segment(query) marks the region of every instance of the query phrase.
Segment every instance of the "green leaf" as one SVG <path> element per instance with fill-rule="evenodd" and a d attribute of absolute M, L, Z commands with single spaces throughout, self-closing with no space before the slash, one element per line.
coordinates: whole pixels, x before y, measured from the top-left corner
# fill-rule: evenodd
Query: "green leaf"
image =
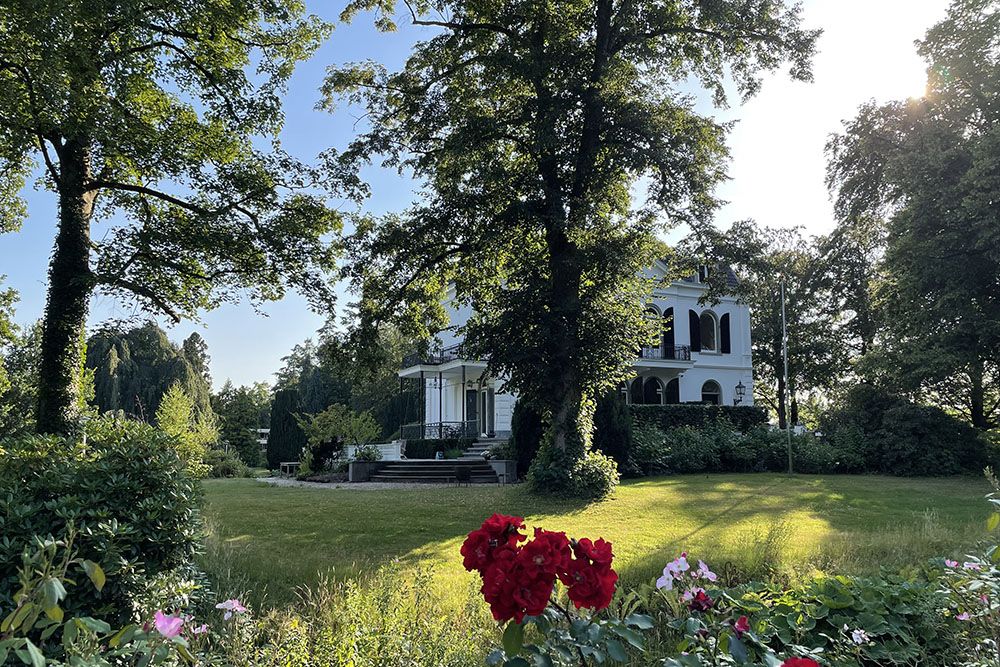
<path fill-rule="evenodd" d="M 628 656 L 622 644 L 618 641 L 614 639 L 608 639 L 606 643 L 607 651 L 612 660 L 623 663 L 628 660 Z"/>
<path fill-rule="evenodd" d="M 508 660 L 505 664 L 506 667 L 530 667 L 528 661 L 521 657 L 517 656 Z"/>
<path fill-rule="evenodd" d="M 730 635 L 728 639 L 728 653 L 739 663 L 746 663 L 748 660 L 748 654 L 745 646 L 741 640 L 734 635 Z"/>
<path fill-rule="evenodd" d="M 64 613 L 62 609 L 57 605 L 45 609 L 45 613 L 48 618 L 58 623 L 62 622 L 64 617 Z"/>
<path fill-rule="evenodd" d="M 106 577 L 104 572 L 100 565 L 92 561 L 84 560 L 82 563 L 82 567 L 90 580 L 98 591 L 102 591 L 106 581 Z"/>
<path fill-rule="evenodd" d="M 523 626 L 513 620 L 508 623 L 502 637 L 502 643 L 505 653 L 509 656 L 516 656 L 523 649 Z"/>
<path fill-rule="evenodd" d="M 614 632 L 629 642 L 633 646 L 641 650 L 644 648 L 644 644 L 642 636 L 635 631 L 623 626 L 616 626 L 612 628 Z"/>
<path fill-rule="evenodd" d="M 29 640 L 25 638 L 25 649 L 30 659 L 30 663 L 32 667 L 45 667 L 45 658 L 39 649 Z"/>
<path fill-rule="evenodd" d="M 61 581 L 55 577 L 46 578 L 42 588 L 43 592 L 43 609 L 48 609 L 55 606 L 66 597 L 66 591 Z"/>
<path fill-rule="evenodd" d="M 628 616 L 624 620 L 624 624 L 644 630 L 652 629 L 654 626 L 654 622 L 651 616 L 636 613 Z"/>

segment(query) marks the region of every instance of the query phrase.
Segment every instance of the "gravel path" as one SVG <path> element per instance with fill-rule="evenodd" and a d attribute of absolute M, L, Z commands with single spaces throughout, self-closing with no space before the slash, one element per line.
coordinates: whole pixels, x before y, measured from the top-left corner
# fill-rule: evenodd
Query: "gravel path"
<path fill-rule="evenodd" d="M 288 478 L 271 477 L 267 478 L 258 478 L 258 480 L 274 486 L 325 489 L 360 490 L 358 491 L 373 490 L 371 491 L 394 489 L 411 489 L 444 488 L 453 486 L 449 484 L 429 483 L 372 482 L 358 482 L 354 483 L 342 482 L 325 483 L 302 481 Z"/>

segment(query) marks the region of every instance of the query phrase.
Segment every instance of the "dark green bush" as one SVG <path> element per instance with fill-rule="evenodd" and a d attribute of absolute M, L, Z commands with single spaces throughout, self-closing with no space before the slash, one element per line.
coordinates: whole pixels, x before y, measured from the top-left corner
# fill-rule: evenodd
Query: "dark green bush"
<path fill-rule="evenodd" d="M 858 385 L 849 391 L 841 406 L 824 416 L 821 426 L 828 439 L 852 457 L 849 465 L 856 466 L 859 458 L 864 471 L 898 476 L 941 476 L 981 471 L 988 462 L 986 443 L 976 430 L 938 408 L 916 404 L 872 385 Z"/>
<path fill-rule="evenodd" d="M 246 465 L 237 453 L 232 451 L 225 451 L 217 449 L 210 449 L 206 452 L 204 463 L 210 467 L 208 476 L 212 478 L 242 478 L 251 476 L 250 468 Z"/>
<path fill-rule="evenodd" d="M 526 475 L 539 449 L 544 432 L 544 425 L 541 415 L 524 401 L 517 401 L 514 408 L 512 418 L 512 434 L 511 441 L 517 454 L 517 472 L 519 477 Z"/>
<path fill-rule="evenodd" d="M 627 468 L 629 460 L 629 451 L 633 444 L 632 421 L 631 415 L 620 391 L 611 391 L 603 398 L 597 402 L 594 415 L 593 446 L 595 450 L 602 452 L 616 461 L 620 469 Z"/>
<path fill-rule="evenodd" d="M 699 428 L 711 423 L 725 420 L 740 432 L 746 432 L 767 422 L 766 413 L 761 408 L 754 406 L 720 406 L 700 404 L 676 404 L 672 405 L 629 405 L 634 425 L 653 424 L 665 431 L 684 426 Z"/>
<path fill-rule="evenodd" d="M 445 438 L 441 439 L 418 439 L 406 441 L 405 450 L 405 455 L 407 459 L 434 459 L 437 452 L 446 452 L 450 450 L 458 449 L 463 451 L 476 441 L 474 438 Z"/>
<path fill-rule="evenodd" d="M 70 521 L 78 532 L 74 546 L 78 557 L 98 562 L 109 576 L 102 593 L 81 585 L 68 600 L 67 614 L 80 613 L 115 623 L 125 623 L 152 578 L 189 569 L 201 536 L 200 496 L 198 483 L 186 476 L 170 437 L 143 422 L 102 418 L 88 423 L 86 444 L 77 438 L 50 436 L 24 436 L 0 442 L 0 608 L 10 609 L 22 551 L 38 536 L 63 537 Z"/>

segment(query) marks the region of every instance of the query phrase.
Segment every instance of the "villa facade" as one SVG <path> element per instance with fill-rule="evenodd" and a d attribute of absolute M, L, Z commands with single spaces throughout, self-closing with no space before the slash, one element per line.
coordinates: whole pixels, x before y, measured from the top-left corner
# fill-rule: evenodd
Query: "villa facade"
<path fill-rule="evenodd" d="M 709 403 L 723 405 L 752 405 L 753 383 L 749 308 L 732 296 L 722 296 L 715 304 L 701 304 L 700 300 L 708 288 L 703 282 L 709 269 L 704 266 L 697 276 L 668 283 L 654 289 L 647 307 L 647 316 L 661 323 L 658 344 L 640 349 L 633 364 L 634 377 L 619 388 L 628 404 Z M 401 381 L 412 380 L 422 393 L 419 402 L 424 408 L 420 420 L 403 426 L 401 437 L 405 439 L 452 437 L 502 438 L 510 435 L 511 419 L 516 396 L 501 391 L 502 381 L 486 376 L 486 361 L 464 358 L 461 354 L 462 340 L 457 333 L 472 314 L 466 306 L 449 310 L 450 326 L 438 335 L 441 345 L 438 352 L 408 355 L 399 374 Z M 667 267 L 659 263 L 648 271 L 653 279 L 664 277 Z M 727 272 L 727 282 L 735 287 L 737 278 L 730 270 L 719 268 Z"/>

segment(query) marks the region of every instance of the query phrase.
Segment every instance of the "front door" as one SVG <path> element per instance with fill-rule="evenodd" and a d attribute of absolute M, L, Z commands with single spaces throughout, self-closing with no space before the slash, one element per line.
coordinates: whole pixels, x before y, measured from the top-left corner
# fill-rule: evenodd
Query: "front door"
<path fill-rule="evenodd" d="M 482 436 L 493 437 L 495 428 L 494 420 L 495 404 L 495 397 L 493 388 L 488 388 L 480 391 L 480 404 L 479 423 L 480 433 Z"/>
<path fill-rule="evenodd" d="M 478 417 L 479 413 L 478 406 L 478 398 L 479 392 L 475 389 L 466 389 L 466 422 L 462 427 L 465 437 L 472 437 L 477 434 L 472 429 L 478 429 Z"/>

